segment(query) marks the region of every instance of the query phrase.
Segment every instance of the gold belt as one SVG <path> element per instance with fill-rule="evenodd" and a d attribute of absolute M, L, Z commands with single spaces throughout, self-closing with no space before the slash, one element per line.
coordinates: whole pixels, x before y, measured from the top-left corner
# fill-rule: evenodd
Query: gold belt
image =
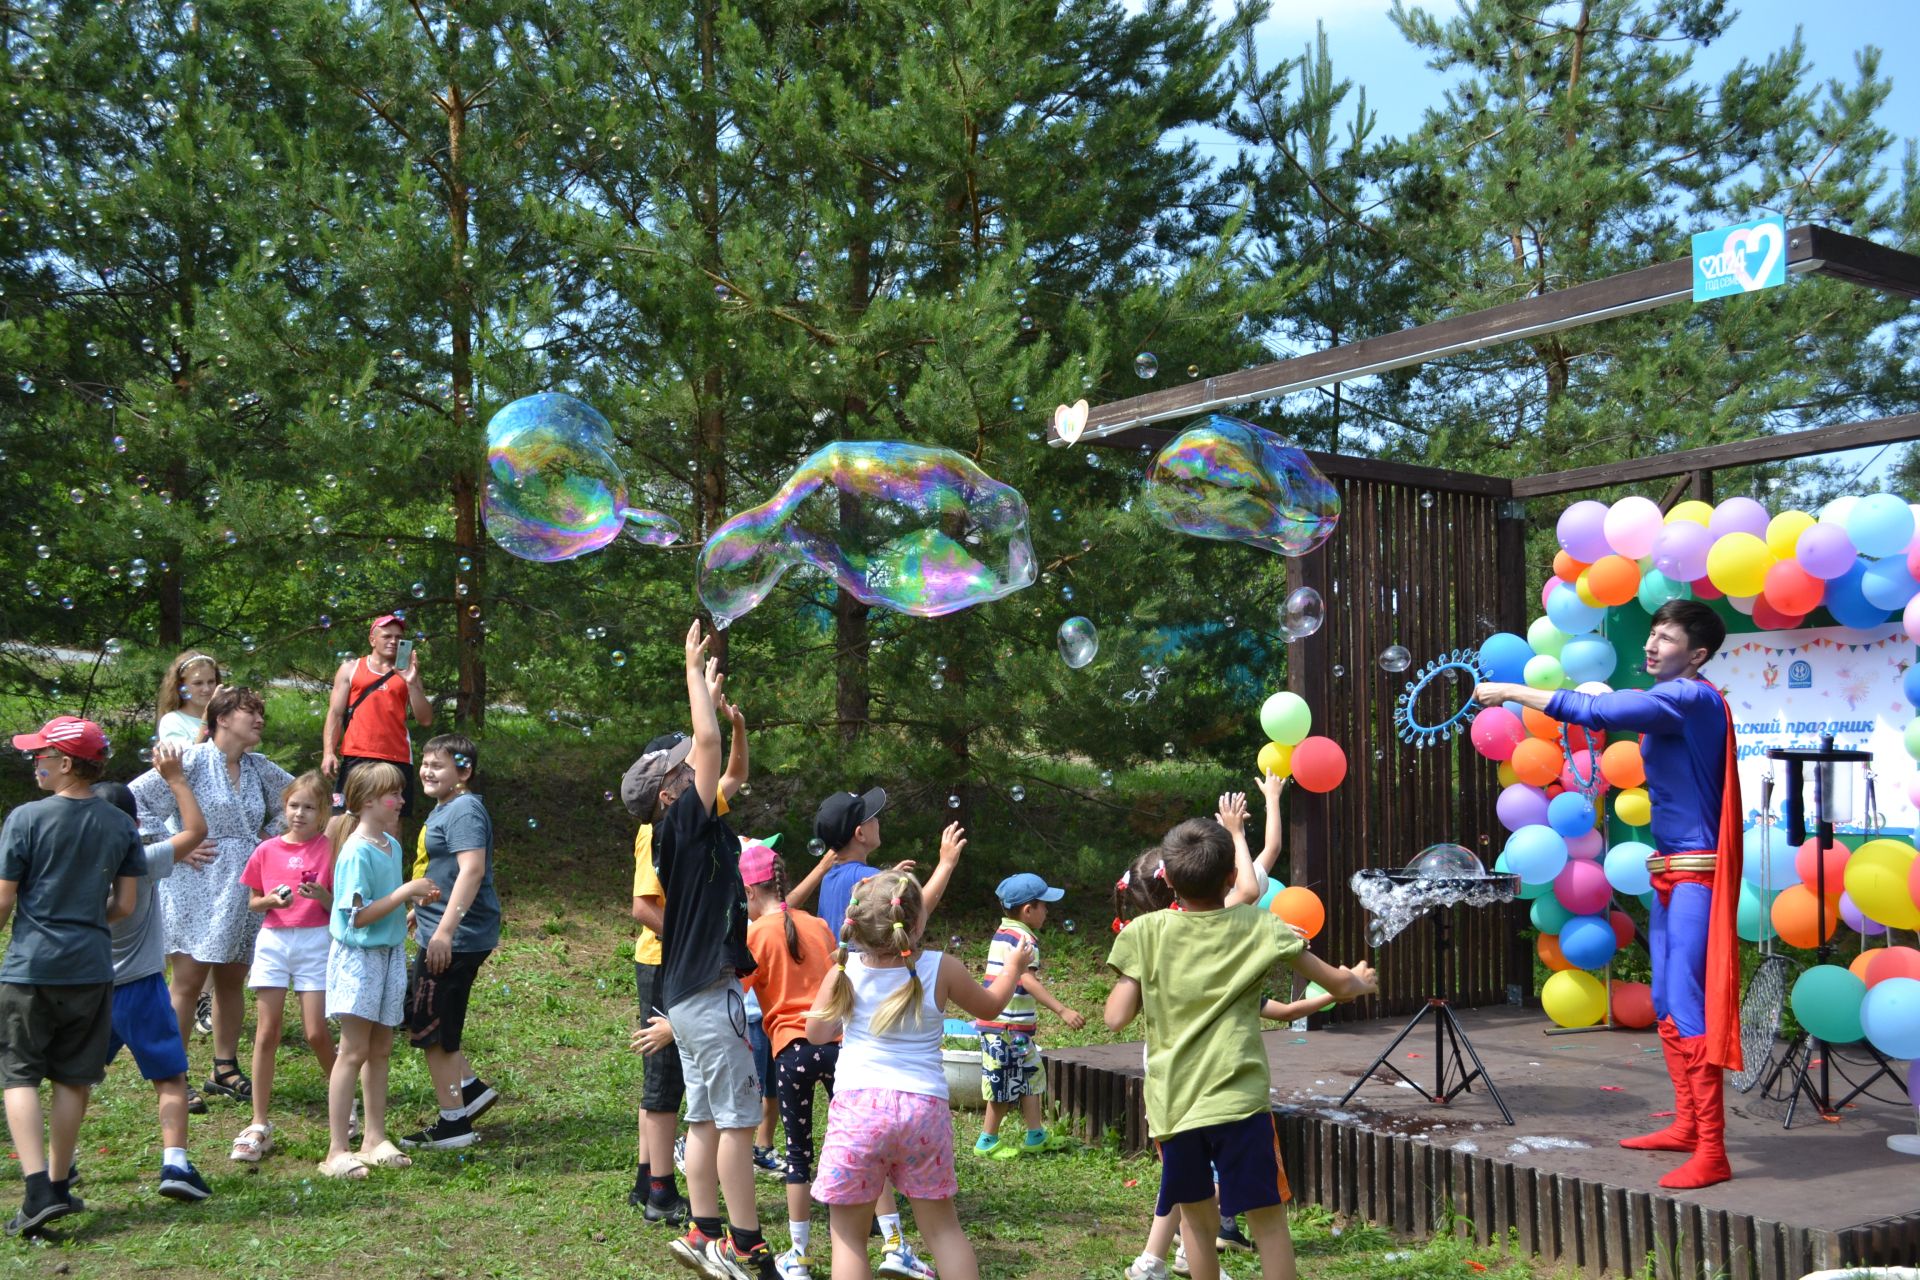
<path fill-rule="evenodd" d="M 1717 856 L 1712 854 L 1692 854 L 1670 855 L 1654 854 L 1647 859 L 1647 866 L 1650 873 L 1689 871 L 1714 871 L 1717 867 Z"/>

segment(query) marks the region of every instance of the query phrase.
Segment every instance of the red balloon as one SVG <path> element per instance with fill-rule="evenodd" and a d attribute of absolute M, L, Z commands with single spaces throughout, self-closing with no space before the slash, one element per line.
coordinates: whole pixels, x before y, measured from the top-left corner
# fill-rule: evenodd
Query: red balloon
<path fill-rule="evenodd" d="M 1643 1029 L 1654 1025 L 1655 1015 L 1650 986 L 1643 982 L 1610 981 L 1610 1006 L 1612 1021 L 1617 1025 L 1633 1029 Z"/>
<path fill-rule="evenodd" d="M 1705 576 L 1692 582 L 1690 586 L 1695 598 L 1703 600 L 1713 600 L 1722 598 L 1725 593 L 1711 583 Z"/>
<path fill-rule="evenodd" d="M 1633 919 L 1623 911 L 1614 910 L 1609 913 L 1609 921 L 1615 934 L 1617 947 L 1625 948 L 1635 940 L 1636 928 Z"/>
<path fill-rule="evenodd" d="M 1901 977 L 1920 979 L 1920 950 L 1904 946 L 1891 946 L 1871 951 L 1871 958 L 1865 966 L 1864 980 L 1869 988 L 1889 978 Z"/>
<path fill-rule="evenodd" d="M 1765 574 L 1762 599 L 1781 615 L 1803 617 L 1821 604 L 1825 594 L 1826 583 L 1808 572 L 1792 559 L 1777 561 Z"/>
<path fill-rule="evenodd" d="M 1347 762 L 1343 749 L 1331 739 L 1321 736 L 1310 736 L 1295 746 L 1291 761 L 1294 779 L 1305 790 L 1317 793 L 1329 792 L 1339 786 L 1346 776 Z"/>
<path fill-rule="evenodd" d="M 1830 845 L 1819 860 L 1825 863 L 1825 887 L 1827 898 L 1837 898 L 1844 891 L 1843 872 L 1852 852 L 1843 844 Z M 1808 839 L 1797 852 L 1795 864 L 1796 872 L 1807 889 L 1811 891 L 1816 888 L 1818 869 L 1815 857 L 1819 839 L 1815 836 Z"/>
<path fill-rule="evenodd" d="M 1804 622 L 1805 614 L 1788 614 L 1780 612 L 1771 605 L 1764 596 L 1755 598 L 1751 615 L 1757 627 L 1770 631 L 1789 630 L 1799 626 Z"/>

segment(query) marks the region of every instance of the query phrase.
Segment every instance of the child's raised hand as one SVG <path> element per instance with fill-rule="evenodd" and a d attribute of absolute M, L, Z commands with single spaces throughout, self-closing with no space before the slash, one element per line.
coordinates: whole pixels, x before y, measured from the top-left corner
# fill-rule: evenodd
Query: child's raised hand
<path fill-rule="evenodd" d="M 951 823 L 944 829 L 938 853 L 938 860 L 941 866 L 951 867 L 957 864 L 968 842 L 965 836 L 965 829 L 957 823 Z"/>
<path fill-rule="evenodd" d="M 1269 770 L 1263 772 L 1256 785 L 1270 809 L 1277 804 L 1290 778 L 1278 776 Z"/>
<path fill-rule="evenodd" d="M 1245 793 L 1222 793 L 1215 819 L 1232 834 L 1240 834 L 1244 832 L 1247 808 Z"/>
<path fill-rule="evenodd" d="M 1377 977 L 1373 968 L 1369 963 L 1363 960 L 1347 967 L 1344 971 L 1348 980 L 1344 985 L 1345 990 L 1336 994 L 1336 998 L 1343 1002 L 1363 996 L 1377 994 L 1379 989 Z"/>
<path fill-rule="evenodd" d="M 700 670 L 705 657 L 708 640 L 703 634 L 700 621 L 696 616 L 691 624 L 684 640 L 686 664 L 690 670 Z"/>
<path fill-rule="evenodd" d="M 725 705 L 722 690 L 726 675 L 721 672 L 719 658 L 715 656 L 709 656 L 704 661 L 703 677 L 707 687 L 710 699 L 717 708 Z"/>

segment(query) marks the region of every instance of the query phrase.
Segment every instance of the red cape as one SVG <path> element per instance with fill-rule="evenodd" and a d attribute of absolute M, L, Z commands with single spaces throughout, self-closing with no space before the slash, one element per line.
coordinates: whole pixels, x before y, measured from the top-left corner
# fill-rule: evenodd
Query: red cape
<path fill-rule="evenodd" d="M 1733 1071 L 1743 1070 L 1739 1011 L 1741 971 L 1736 927 L 1742 871 L 1744 812 L 1741 797 L 1733 714 L 1718 688 L 1727 717 L 1723 790 L 1707 943 L 1704 999 L 1706 1027 L 1705 1049 L 1708 1062 Z"/>

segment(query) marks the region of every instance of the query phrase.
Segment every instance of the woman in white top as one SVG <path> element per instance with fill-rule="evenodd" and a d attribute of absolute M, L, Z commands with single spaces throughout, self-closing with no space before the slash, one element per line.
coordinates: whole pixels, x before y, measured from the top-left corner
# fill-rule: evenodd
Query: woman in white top
<path fill-rule="evenodd" d="M 217 661 L 211 656 L 196 650 L 188 650 L 178 655 L 169 665 L 158 689 L 156 740 L 160 742 L 176 741 L 188 746 L 198 743 L 204 734 L 206 706 L 221 683 L 221 672 Z"/>

